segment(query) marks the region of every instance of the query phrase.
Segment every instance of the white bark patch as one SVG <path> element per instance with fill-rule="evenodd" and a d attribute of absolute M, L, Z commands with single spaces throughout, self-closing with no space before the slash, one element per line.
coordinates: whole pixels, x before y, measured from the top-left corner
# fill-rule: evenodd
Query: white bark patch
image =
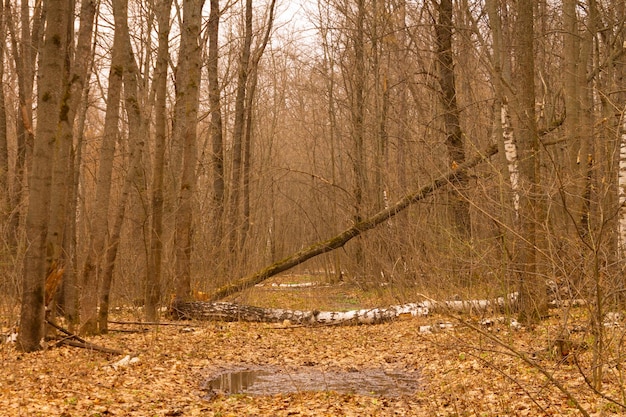
<path fill-rule="evenodd" d="M 619 204 L 618 223 L 619 255 L 622 260 L 626 258 L 626 118 L 624 114 L 622 116 L 622 129 L 620 146 L 619 163 L 618 184 Z"/>
<path fill-rule="evenodd" d="M 516 219 L 519 215 L 520 196 L 519 193 L 519 179 L 518 156 L 516 144 L 514 136 L 507 104 L 503 104 L 501 107 L 501 122 L 503 133 L 505 155 L 508 165 L 509 176 L 512 190 L 513 192 L 513 203 Z"/>
<path fill-rule="evenodd" d="M 413 303 L 383 308 L 362 309 L 343 312 L 339 311 L 319 311 L 313 310 L 309 311 L 267 308 L 242 305 L 226 302 L 184 302 L 172 307 L 174 314 L 181 317 L 206 320 L 264 322 L 303 324 L 374 324 L 393 320 L 399 317 L 410 316 L 426 316 L 430 311 L 421 303 Z"/>
<path fill-rule="evenodd" d="M 313 310 L 307 311 L 257 307 L 237 304 L 228 302 L 205 302 L 197 301 L 177 303 L 171 307 L 172 315 L 182 318 L 204 320 L 233 321 L 283 323 L 288 324 L 304 324 L 308 325 L 325 324 L 337 325 L 344 324 L 372 324 L 381 323 L 403 318 L 426 316 L 432 311 L 474 312 L 495 311 L 504 309 L 506 305 L 515 303 L 517 299 L 517 293 L 512 293 L 507 296 L 494 299 L 482 299 L 463 301 L 438 301 L 432 300 L 386 307 L 345 311 L 321 311 Z"/>

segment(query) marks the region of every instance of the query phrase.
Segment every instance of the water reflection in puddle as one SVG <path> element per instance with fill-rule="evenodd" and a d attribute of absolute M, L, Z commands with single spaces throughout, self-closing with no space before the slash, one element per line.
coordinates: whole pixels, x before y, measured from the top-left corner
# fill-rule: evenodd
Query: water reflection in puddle
<path fill-rule="evenodd" d="M 213 393 L 221 392 L 225 394 L 275 395 L 307 391 L 335 391 L 341 393 L 352 393 L 373 396 L 395 397 L 414 394 L 420 388 L 419 375 L 417 371 L 397 370 L 391 371 L 380 369 L 369 369 L 346 371 L 331 371 L 314 368 L 304 367 L 288 370 L 266 367 L 261 368 L 233 370 L 221 373 L 209 380 L 206 385 L 206 389 Z"/>

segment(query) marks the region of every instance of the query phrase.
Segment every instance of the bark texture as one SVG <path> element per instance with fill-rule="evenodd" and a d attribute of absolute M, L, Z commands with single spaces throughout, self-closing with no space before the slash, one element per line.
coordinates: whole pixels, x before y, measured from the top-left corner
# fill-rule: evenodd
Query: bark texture
<path fill-rule="evenodd" d="M 44 335 L 44 324 L 45 316 L 44 293 L 46 273 L 46 240 L 48 229 L 52 159 L 59 117 L 64 66 L 64 54 L 69 4 L 66 0 L 51 0 L 45 3 L 46 13 L 46 29 L 40 64 L 38 91 L 38 120 L 33 153 L 33 167 L 29 180 L 29 206 L 26 218 L 26 235 L 28 243 L 24 259 L 24 266 L 22 282 L 22 304 L 20 316 L 20 332 L 18 338 L 18 346 L 22 351 L 29 352 L 41 349 L 40 342 Z"/>
<path fill-rule="evenodd" d="M 176 83 L 177 95 L 176 99 L 174 140 L 183 144 L 183 151 L 182 172 L 178 194 L 178 200 L 175 223 L 175 248 L 176 296 L 177 300 L 187 300 L 191 294 L 191 279 L 192 223 L 193 216 L 192 201 L 196 183 L 197 145 L 197 125 L 199 100 L 201 56 L 200 41 L 202 0 L 185 0 L 183 4 L 183 27 L 179 62 L 176 71 Z"/>

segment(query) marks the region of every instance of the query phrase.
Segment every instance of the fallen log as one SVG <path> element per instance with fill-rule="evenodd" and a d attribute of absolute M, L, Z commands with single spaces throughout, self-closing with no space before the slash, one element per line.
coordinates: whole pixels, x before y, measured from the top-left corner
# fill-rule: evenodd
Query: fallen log
<path fill-rule="evenodd" d="M 411 303 L 381 308 L 361 309 L 342 312 L 341 311 L 295 310 L 257 307 L 227 302 L 214 302 L 194 301 L 174 303 L 170 308 L 170 314 L 177 319 L 190 319 L 210 321 L 226 321 L 265 322 L 269 323 L 284 322 L 309 325 L 322 324 L 373 324 L 391 321 L 403 317 L 427 316 L 431 312 L 475 313 L 490 311 L 502 311 L 509 305 L 514 304 L 517 299 L 517 293 L 513 293 L 505 297 L 499 297 L 495 299 L 485 299 L 462 301 L 436 301 L 431 299 L 417 303 Z"/>
<path fill-rule="evenodd" d="M 171 313 L 179 319 L 191 319 L 213 321 L 230 321 L 263 322 L 273 323 L 288 322 L 292 324 L 304 324 L 308 325 L 323 324 L 375 324 L 390 321 L 402 316 L 428 316 L 428 308 L 423 306 L 419 303 L 413 303 L 383 308 L 362 309 L 343 312 L 335 312 L 311 310 L 307 311 L 256 307 L 226 302 L 209 302 L 193 301 L 191 302 L 179 302 L 172 306 Z"/>
<path fill-rule="evenodd" d="M 428 185 L 406 195 L 389 207 L 355 224 L 341 233 L 327 240 L 316 243 L 289 256 L 273 264 L 258 272 L 226 285 L 218 289 L 209 297 L 209 301 L 216 301 L 233 294 L 256 285 L 273 276 L 290 269 L 314 257 L 342 247 L 352 239 L 388 220 L 413 204 L 427 197 L 436 190 L 448 184 L 457 176 L 463 174 L 498 152 L 497 144 L 492 144 L 486 151 L 463 163 L 434 180 Z"/>
<path fill-rule="evenodd" d="M 496 311 L 501 311 L 507 309 L 514 309 L 518 300 L 518 292 L 512 292 L 514 293 L 507 294 L 506 297 L 498 297 L 494 299 L 455 300 L 438 301 L 429 298 L 426 300 L 420 303 L 423 307 L 427 308 L 431 311 L 436 312 L 475 313 L 484 312 L 489 310 Z"/>

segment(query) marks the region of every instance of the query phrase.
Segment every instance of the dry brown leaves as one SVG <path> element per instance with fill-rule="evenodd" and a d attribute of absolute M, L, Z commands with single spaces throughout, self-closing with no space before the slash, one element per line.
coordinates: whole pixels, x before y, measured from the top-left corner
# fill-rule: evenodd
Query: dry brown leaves
<path fill-rule="evenodd" d="M 139 362 L 114 369 L 111 365 L 122 358 L 76 348 L 62 347 L 31 354 L 19 354 L 12 345 L 0 345 L 2 372 L 0 376 L 0 416 L 379 416 L 500 416 L 579 415 L 573 403 L 535 368 L 508 354 L 506 349 L 475 330 L 460 326 L 429 334 L 419 333 L 420 326 L 433 323 L 436 318 L 420 318 L 373 326 L 319 327 L 314 328 L 242 323 L 189 323 L 190 329 L 163 325 L 145 333 L 114 333 L 92 339 L 93 343 L 122 350 L 139 358 Z M 211 368 L 243 365 L 272 365 L 284 367 L 310 365 L 339 370 L 374 367 L 419 370 L 422 376 L 422 389 L 414 395 L 397 398 L 381 398 L 332 392 L 307 392 L 270 396 L 222 395 L 210 401 L 203 399 L 202 383 Z M 575 364 L 558 362 L 547 352 L 536 357 L 537 364 L 545 368 L 566 387 L 591 415 L 606 415 L 623 410 L 592 393 Z M 548 342 L 549 328 L 514 331 L 503 325 L 486 330 L 523 353 L 542 352 Z M 620 389 L 618 366 L 607 367 L 603 391 L 617 397 Z M 587 373 L 591 352 L 580 352 L 581 369 Z"/>

